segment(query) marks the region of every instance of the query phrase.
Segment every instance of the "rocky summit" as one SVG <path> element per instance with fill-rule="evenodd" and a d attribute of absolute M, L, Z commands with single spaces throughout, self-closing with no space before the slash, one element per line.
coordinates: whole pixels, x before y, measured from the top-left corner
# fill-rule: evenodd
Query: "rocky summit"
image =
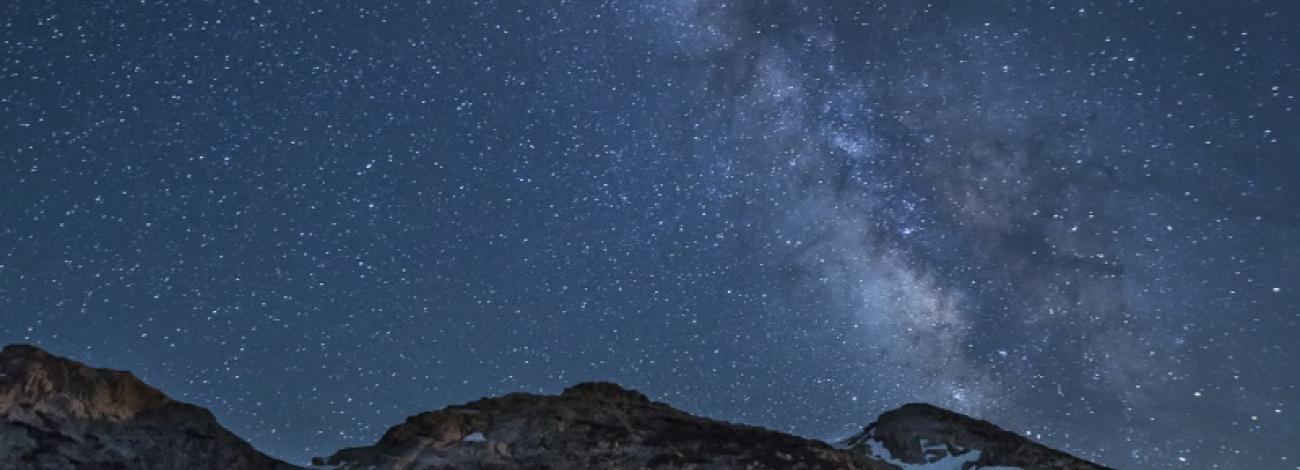
<path fill-rule="evenodd" d="M 1031 441 L 1017 434 L 1002 429 L 986 421 L 976 419 L 927 404 L 909 404 L 883 414 L 860 433 L 843 441 L 840 447 L 849 449 L 861 455 L 891 463 L 901 467 L 924 466 L 959 469 L 1004 468 L 1077 470 L 1102 470 L 1107 468 Z"/>
<path fill-rule="evenodd" d="M 726 469 L 886 469 L 894 467 L 862 456 L 837 450 L 824 443 L 759 428 L 728 423 L 693 416 L 611 383 L 581 383 L 556 396 L 517 393 L 498 398 L 488 398 L 410 417 L 406 422 L 389 430 L 374 446 L 346 449 L 314 463 L 349 469 L 378 468 L 422 469 L 460 468 L 473 469 L 545 469 L 578 468 L 624 469 L 661 468 Z"/>
<path fill-rule="evenodd" d="M 908 405 L 886 413 L 859 433 L 836 446 L 775 431 L 694 416 L 609 382 L 575 384 L 558 395 L 515 393 L 417 414 L 387 431 L 374 445 L 344 449 L 312 462 L 311 468 L 432 470 L 439 469 L 839 469 L 847 470 L 1000 468 L 1093 470 L 1106 468 L 1035 443 L 982 421 L 928 405 Z M 11 345 L 0 351 L 0 469 L 287 469 L 302 468 L 268 457 L 219 425 L 207 409 L 175 401 L 124 371 L 94 368 L 23 345 Z"/>
<path fill-rule="evenodd" d="M 94 368 L 50 354 L 32 346 L 12 345 L 0 350 L 0 469 L 287 469 L 295 467 L 262 454 L 219 424 L 208 410 L 172 400 L 161 392 L 145 384 L 128 372 Z"/>

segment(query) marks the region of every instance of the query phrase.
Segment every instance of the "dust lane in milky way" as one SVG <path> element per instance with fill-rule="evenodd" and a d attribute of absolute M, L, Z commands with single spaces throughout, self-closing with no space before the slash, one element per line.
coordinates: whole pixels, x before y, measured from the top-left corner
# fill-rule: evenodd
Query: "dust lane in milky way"
<path fill-rule="evenodd" d="M 922 400 L 984 418 L 1078 455 L 1123 468 L 1294 467 L 1300 321 L 1300 168 L 1296 98 L 1300 6 L 1278 0 L 1224 6 L 1215 2 L 823 2 L 672 0 L 636 2 L 348 4 L 124 3 L 79 7 L 21 0 L 5 5 L 1 70 L 0 340 L 28 342 L 99 365 L 128 368 L 172 395 L 211 408 L 232 430 L 274 455 L 296 461 L 372 440 L 411 413 L 514 390 L 554 392 L 581 380 L 613 380 L 695 413 L 826 439 L 846 436 L 897 404 Z"/>

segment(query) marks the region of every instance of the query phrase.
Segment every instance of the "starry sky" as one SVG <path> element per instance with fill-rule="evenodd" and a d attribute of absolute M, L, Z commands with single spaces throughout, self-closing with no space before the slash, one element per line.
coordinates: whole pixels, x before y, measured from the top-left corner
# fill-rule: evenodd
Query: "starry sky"
<path fill-rule="evenodd" d="M 325 2 L 54 2 L 15 0 L 0 7 L 0 342 L 29 342 L 92 364 L 127 369 L 179 399 L 210 408 L 224 424 L 266 452 L 296 462 L 371 441 L 409 414 L 509 391 L 555 392 L 580 380 L 613 380 L 688 411 L 823 439 L 843 438 L 903 402 L 925 401 L 987 419 L 1071 453 L 1123 468 L 1296 468 L 1300 456 L 1300 4 L 1285 0 L 903 2 L 742 0 Z"/>

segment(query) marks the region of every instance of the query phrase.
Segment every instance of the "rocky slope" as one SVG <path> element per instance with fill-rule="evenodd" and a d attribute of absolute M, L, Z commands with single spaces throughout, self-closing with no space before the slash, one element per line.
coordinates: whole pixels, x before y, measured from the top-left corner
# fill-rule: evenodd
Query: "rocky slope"
<path fill-rule="evenodd" d="M 0 468 L 11 469 L 237 469 L 286 469 L 295 467 L 262 454 L 218 424 L 206 409 L 172 400 L 127 372 L 94 368 L 49 354 L 32 346 L 12 345 L 0 350 Z"/>
<path fill-rule="evenodd" d="M 886 469 L 895 468 L 864 456 L 837 450 L 827 444 L 759 428 L 732 424 L 693 416 L 611 383 L 585 383 L 569 388 L 557 397 L 519 393 L 480 400 L 414 416 L 390 430 L 373 446 L 345 449 L 314 463 L 348 469 L 377 468 L 412 469 L 456 468 L 477 469 L 542 469 L 581 468 L 622 469 L 663 468 L 726 469 Z"/>
<path fill-rule="evenodd" d="M 908 405 L 880 416 L 879 420 L 837 446 L 760 428 L 717 421 L 691 415 L 614 384 L 597 382 L 576 385 L 555 396 L 518 393 L 470 402 L 416 415 L 387 431 L 374 445 L 345 449 L 313 462 L 315 468 L 358 469 L 557 469 L 580 468 L 625 469 L 842 469 L 846 470 L 1015 468 L 1034 469 L 1100 469 L 1104 468 L 1032 442 L 988 423 L 927 405 Z M 264 455 L 219 425 L 206 409 L 174 401 L 126 372 L 91 368 L 29 346 L 13 345 L 0 351 L 0 469 L 286 469 L 299 468 Z"/>
<path fill-rule="evenodd" d="M 1007 468 L 1077 470 L 1102 470 L 1107 468 L 1031 441 L 1017 434 L 1002 429 L 990 423 L 926 404 L 909 404 L 882 415 L 862 432 L 842 442 L 841 447 L 851 450 L 859 455 L 877 458 L 904 467 L 943 462 L 949 468 Z"/>

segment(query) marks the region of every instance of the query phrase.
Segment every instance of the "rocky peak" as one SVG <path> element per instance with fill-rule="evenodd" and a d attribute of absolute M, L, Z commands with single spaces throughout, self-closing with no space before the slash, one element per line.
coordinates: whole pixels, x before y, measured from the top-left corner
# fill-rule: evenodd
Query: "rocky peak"
<path fill-rule="evenodd" d="M 58 413 L 77 418 L 115 420 L 126 419 L 145 411 L 174 403 L 161 392 L 145 384 L 129 372 L 105 369 L 96 369 L 49 354 L 38 348 L 28 345 L 8 345 L 0 353 L 0 413 L 10 412 L 15 407 L 24 406 L 40 412 Z"/>
<path fill-rule="evenodd" d="M 944 461 L 955 464 L 955 468 L 976 468 L 994 466 L 1032 468 L 1097 470 L 1103 467 L 1031 441 L 1017 434 L 1004 430 L 989 422 L 973 418 L 928 404 L 912 403 L 885 413 L 860 433 L 842 442 L 842 446 L 872 457 L 901 466 L 928 464 Z"/>
<path fill-rule="evenodd" d="M 535 468 L 595 468 L 620 469 L 667 468 L 724 469 L 886 469 L 894 467 L 833 448 L 825 443 L 755 427 L 733 424 L 694 416 L 649 400 L 645 395 L 604 381 L 574 385 L 557 396 L 515 393 L 496 398 L 488 398 L 413 416 L 390 430 L 374 445 L 343 450 L 314 462 L 345 469 L 378 468 L 430 469 L 440 468 L 493 469 Z"/>
<path fill-rule="evenodd" d="M 161 392 L 145 384 L 129 372 L 95 368 L 50 354 L 29 345 L 10 345 L 0 351 L 0 468 L 15 469 L 148 468 L 227 468 L 272 469 L 293 467 L 260 453 L 221 426 L 206 409 L 172 400 Z"/>
<path fill-rule="evenodd" d="M 643 394 L 634 390 L 626 389 L 617 384 L 609 382 L 585 382 L 566 388 L 560 395 L 564 397 L 621 403 L 640 404 L 649 404 L 650 400 Z"/>

